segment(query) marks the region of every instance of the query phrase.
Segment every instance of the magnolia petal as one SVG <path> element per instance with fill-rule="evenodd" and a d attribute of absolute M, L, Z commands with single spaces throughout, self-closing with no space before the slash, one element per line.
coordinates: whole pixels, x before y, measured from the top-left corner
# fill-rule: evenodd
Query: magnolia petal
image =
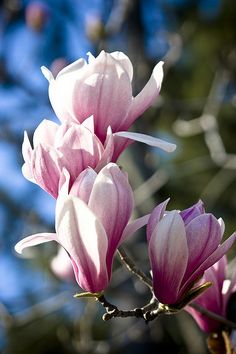
<path fill-rule="evenodd" d="M 117 131 L 118 128 L 123 117 L 127 115 L 132 99 L 132 89 L 130 79 L 126 71 L 118 61 L 114 59 L 111 55 L 102 51 L 94 61 L 90 64 L 84 73 L 82 84 L 76 87 L 76 101 L 73 106 L 73 112 L 76 117 L 81 117 L 80 122 L 93 113 L 94 117 L 95 131 L 98 137 L 104 142 L 108 126 L 111 126 L 113 131 Z M 118 110 L 117 103 L 119 101 L 119 108 Z"/>
<path fill-rule="evenodd" d="M 112 159 L 114 151 L 114 139 L 111 128 L 112 127 L 108 127 L 106 140 L 104 144 L 104 150 L 101 156 L 101 158 L 96 167 L 97 172 L 98 171 L 100 170 L 106 165 L 110 162 L 112 161 Z"/>
<path fill-rule="evenodd" d="M 215 251 L 220 243 L 221 239 L 221 229 L 217 219 L 211 214 L 201 214 L 192 220 L 186 227 L 186 234 L 189 252 L 189 259 L 187 269 L 186 268 L 185 280 Z"/>
<path fill-rule="evenodd" d="M 210 318 L 196 310 L 192 307 L 190 306 L 186 306 L 185 309 L 194 319 L 198 325 L 201 329 L 203 331 L 207 333 L 211 333 L 216 332 L 220 329 L 221 324 L 217 321 Z M 210 291 L 207 288 L 206 292 Z"/>
<path fill-rule="evenodd" d="M 106 257 L 108 245 L 107 235 L 102 225 L 94 214 L 82 200 L 78 198 L 70 196 L 62 200 L 58 199 L 56 210 L 57 235 L 60 243 L 70 255 L 77 282 L 84 290 L 92 292 L 99 292 L 108 286 L 108 277 L 106 263 Z"/>
<path fill-rule="evenodd" d="M 89 130 L 90 130 L 90 132 L 94 134 L 94 118 L 92 114 L 91 116 L 84 120 L 82 124 L 85 127 Z"/>
<path fill-rule="evenodd" d="M 32 154 L 33 152 L 28 136 L 26 130 L 24 133 L 24 138 L 22 146 L 22 154 L 25 161 L 25 164 L 23 164 L 22 169 L 22 173 L 24 177 L 30 181 L 34 182 L 34 179 L 32 174 L 31 165 Z"/>
<path fill-rule="evenodd" d="M 180 212 L 180 214 L 184 221 L 185 225 L 185 226 L 193 219 L 199 215 L 203 214 L 205 212 L 203 203 L 200 199 L 198 202 L 191 207 L 184 210 Z"/>
<path fill-rule="evenodd" d="M 15 251 L 20 254 L 21 254 L 24 249 L 30 247 L 44 243 L 51 241 L 57 241 L 57 238 L 55 233 L 38 233 L 40 234 L 35 234 L 27 237 L 18 242 L 15 246 Z"/>
<path fill-rule="evenodd" d="M 215 267 L 213 266 L 207 270 L 204 274 L 203 278 L 201 279 L 201 283 L 205 283 L 207 281 L 211 282 L 212 286 L 208 289 L 193 302 L 197 304 L 208 310 L 213 312 L 219 315 L 224 317 L 225 315 L 224 307 L 222 301 L 222 290 L 223 282 L 219 280 L 219 274 Z M 185 309 L 192 315 L 198 324 L 201 329 L 206 332 L 213 332 L 219 329 L 220 325 L 218 321 L 213 320 L 191 307 L 187 306 Z M 221 262 L 220 267 L 223 265 L 221 261 L 222 259 L 224 264 L 224 256 L 218 263 L 217 261 L 217 268 L 219 262 Z"/>
<path fill-rule="evenodd" d="M 52 73 L 47 67 L 43 66 L 41 68 L 42 73 L 44 76 L 48 81 L 49 82 L 53 80 L 54 80 L 53 74 Z"/>
<path fill-rule="evenodd" d="M 70 190 L 70 195 L 76 196 L 83 200 L 86 204 L 88 204 L 91 193 L 97 174 L 93 169 L 89 168 L 88 168 L 82 172 L 81 173 L 74 182 Z"/>
<path fill-rule="evenodd" d="M 213 267 L 209 267 L 204 274 L 203 279 L 201 279 L 201 283 L 205 282 L 207 281 L 212 283 L 212 285 L 208 291 L 203 294 L 203 295 L 196 299 L 196 303 L 197 303 L 210 310 L 211 311 L 223 316 L 224 316 L 223 311 L 221 297 L 222 299 L 222 292 L 221 294 L 223 283 L 219 283 L 218 279 L 218 275 L 216 271 L 215 271 Z"/>
<path fill-rule="evenodd" d="M 62 168 L 62 174 L 61 172 L 58 187 L 58 192 L 60 196 L 67 196 L 69 194 L 70 184 L 70 175 L 66 168 Z"/>
<path fill-rule="evenodd" d="M 146 215 L 141 217 L 130 222 L 125 228 L 123 232 L 122 236 L 120 240 L 119 245 L 126 240 L 131 236 L 139 229 L 146 225 L 147 224 L 150 217 L 150 214 L 148 214 Z"/>
<path fill-rule="evenodd" d="M 219 224 L 221 229 L 221 233 L 222 237 L 223 237 L 225 230 L 225 224 L 223 219 L 221 218 L 219 218 L 218 221 Z"/>
<path fill-rule="evenodd" d="M 213 265 L 213 266 L 206 271 L 206 273 L 211 269 L 213 269 L 214 272 L 217 276 L 217 283 L 216 283 L 218 287 L 220 293 L 223 287 L 224 280 L 226 279 L 226 275 L 227 259 L 225 254 L 219 261 L 214 264 Z"/>
<path fill-rule="evenodd" d="M 81 61 L 79 60 L 75 62 L 61 70 L 57 76 L 56 80 L 54 80 L 53 76 L 47 68 L 43 67 L 41 68 L 42 72 L 46 78 L 49 82 L 49 86 L 48 91 L 51 104 L 58 118 L 62 121 L 72 121 L 76 122 L 77 120 L 73 114 L 73 110 L 71 104 L 71 100 L 74 84 L 75 79 L 78 76 L 73 71 L 77 66 L 78 69 L 82 68 Z M 68 75 L 65 75 L 67 71 Z"/>
<path fill-rule="evenodd" d="M 86 66 L 87 66 L 87 63 L 85 59 L 81 58 L 63 68 L 58 74 L 56 78 L 57 79 L 63 75 L 66 74 L 76 74 L 77 71 L 80 70 Z"/>
<path fill-rule="evenodd" d="M 108 253 L 108 264 L 111 266 L 114 253 L 122 236 L 122 234 L 130 218 L 133 208 L 133 195 L 132 190 L 128 182 L 127 177 L 115 163 L 110 163 L 99 172 L 94 184 L 88 204 L 91 209 L 104 227 L 105 230 L 108 237 L 109 246 Z"/>
<path fill-rule="evenodd" d="M 183 294 L 187 287 L 188 288 L 189 284 L 191 284 L 200 276 L 209 268 L 226 254 L 236 240 L 236 233 L 233 233 L 223 244 L 219 245 L 219 247 L 197 268 L 181 286 L 181 291 Z"/>
<path fill-rule="evenodd" d="M 182 219 L 177 211 L 171 211 L 164 216 L 158 223 L 151 236 L 148 247 L 153 277 L 153 286 L 155 295 L 160 302 L 164 304 L 175 304 L 179 299 L 179 289 L 186 269 L 188 258 L 188 250 L 184 224 Z"/>
<path fill-rule="evenodd" d="M 60 169 L 64 167 L 69 171 L 71 176 L 74 181 L 80 173 L 87 167 L 95 168 L 101 159 L 104 149 L 99 139 L 89 130 L 82 125 L 74 124 L 67 130 L 61 142 L 61 146 L 57 149 L 62 153 L 58 161 Z"/>
<path fill-rule="evenodd" d="M 87 64 L 85 60 L 81 58 L 76 61 L 68 65 L 64 68 L 58 73 L 57 78 L 62 75 L 66 73 L 70 73 L 80 69 Z M 52 73 L 47 67 L 43 66 L 42 65 L 41 70 L 44 76 L 49 82 L 50 83 L 54 78 Z"/>
<path fill-rule="evenodd" d="M 52 196 L 56 198 L 58 194 L 59 178 L 59 172 L 57 164 L 58 158 L 56 151 L 46 146 L 38 145 L 34 151 L 32 157 L 32 174 L 36 183 L 47 192 L 51 194 Z"/>
<path fill-rule="evenodd" d="M 148 108 L 152 105 L 159 94 L 160 91 L 163 78 L 163 64 L 164 64 L 161 60 L 155 67 L 149 80 L 141 92 L 133 99 L 131 109 L 129 113 L 128 122 L 128 127 L 123 128 L 121 129 L 126 129 L 130 127 L 131 125 L 136 119 L 138 117 Z"/>
<path fill-rule="evenodd" d="M 144 134 L 137 133 L 131 132 L 127 132 L 124 131 L 120 132 L 114 133 L 115 136 L 118 136 L 130 139 L 144 143 L 151 146 L 160 148 L 167 152 L 172 152 L 176 149 L 176 145 L 171 143 L 169 143 L 161 139 L 157 138 Z"/>
<path fill-rule="evenodd" d="M 27 132 L 25 130 L 24 134 L 24 138 L 22 146 L 22 154 L 24 159 L 26 163 L 30 163 L 31 161 L 32 151 L 33 151 L 29 140 Z"/>
<path fill-rule="evenodd" d="M 147 235 L 147 239 L 148 243 L 154 230 L 157 224 L 162 218 L 164 215 L 166 208 L 167 205 L 170 199 L 169 197 L 168 199 L 157 206 L 152 212 L 148 221 L 146 235 Z"/>
<path fill-rule="evenodd" d="M 24 177 L 33 183 L 36 183 L 31 172 L 31 169 L 29 164 L 25 163 L 24 163 L 22 167 L 22 173 Z"/>
<path fill-rule="evenodd" d="M 132 81 L 133 75 L 133 66 L 129 58 L 124 53 L 119 51 L 116 51 L 109 54 L 115 59 L 115 60 L 119 62 L 119 63 L 126 71 L 129 77 L 130 81 Z"/>
<path fill-rule="evenodd" d="M 68 145 L 70 149 L 83 149 L 90 153 L 91 155 L 95 153 L 94 150 L 98 148 L 99 152 L 102 151 L 103 147 L 100 141 L 95 134 L 90 131 L 87 127 L 82 124 L 74 124 L 72 123 L 64 132 L 63 136 L 61 138 L 61 143 L 57 142 L 57 146 L 62 152 L 64 147 L 68 147 Z"/>
<path fill-rule="evenodd" d="M 34 148 L 40 144 L 42 144 L 47 145 L 52 147 L 54 146 L 54 142 L 55 136 L 59 127 L 55 122 L 44 119 L 38 126 L 35 131 L 34 133 L 33 140 L 33 144 Z"/>
<path fill-rule="evenodd" d="M 87 52 L 88 59 L 88 63 L 90 64 L 96 59 L 94 55 L 90 52 Z"/>

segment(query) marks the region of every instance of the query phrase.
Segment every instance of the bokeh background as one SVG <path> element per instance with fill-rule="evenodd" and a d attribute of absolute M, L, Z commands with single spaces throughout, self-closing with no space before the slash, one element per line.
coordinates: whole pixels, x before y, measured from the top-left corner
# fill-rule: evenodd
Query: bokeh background
<path fill-rule="evenodd" d="M 0 352 L 6 354 L 107 354 L 156 353 L 207 354 L 206 336 L 201 333 L 190 316 L 183 312 L 176 316 L 161 317 L 148 325 L 139 320 L 115 319 L 107 323 L 101 320 L 103 309 L 93 301 L 73 299 L 73 295 L 80 290 L 72 279 L 59 279 L 52 271 L 51 261 L 58 251 L 53 244 L 35 247 L 27 253 L 27 259 L 16 256 L 13 245 L 24 236 L 37 232 L 54 230 L 54 200 L 37 186 L 24 179 L 21 173 L 22 160 L 21 149 L 24 129 L 31 136 L 39 123 L 45 118 L 58 121 L 49 104 L 47 89 L 48 85 L 40 70 L 41 65 L 49 67 L 55 74 L 67 64 L 91 52 L 96 55 L 103 49 L 109 52 L 117 50 L 124 51 L 130 58 L 134 66 L 133 90 L 136 95 L 147 81 L 154 66 L 160 60 L 164 60 L 165 75 L 160 96 L 153 106 L 135 124 L 134 130 L 160 137 L 176 143 L 178 147 L 175 153 L 168 154 L 138 143 L 131 146 L 120 158 L 119 163 L 128 170 L 130 182 L 135 190 L 136 216 L 149 212 L 155 205 L 170 196 L 169 208 L 185 209 L 201 198 L 207 210 L 226 221 L 226 235 L 230 235 L 236 228 L 236 28 L 236 8 L 233 0 L 51 0 L 39 1 L 1 0 L 0 5 Z M 128 273 L 117 259 L 114 265 L 114 274 L 111 286 L 107 292 L 107 298 L 120 307 L 126 309 L 142 306 L 150 298 L 147 289 Z M 149 269 L 144 233 L 140 232 L 127 243 L 126 248 L 142 269 L 148 273 Z M 234 267 L 235 248 L 229 252 L 230 265 Z"/>

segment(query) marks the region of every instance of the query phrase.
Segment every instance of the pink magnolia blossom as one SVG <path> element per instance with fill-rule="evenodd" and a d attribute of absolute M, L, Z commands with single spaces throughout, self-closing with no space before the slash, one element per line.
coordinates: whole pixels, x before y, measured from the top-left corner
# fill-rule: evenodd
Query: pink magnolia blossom
<path fill-rule="evenodd" d="M 226 272 L 227 260 L 225 255 L 215 264 L 205 271 L 204 275 L 199 284 L 209 281 L 212 282 L 212 286 L 208 289 L 201 295 L 194 300 L 194 303 L 198 304 L 207 310 L 226 318 L 227 305 L 231 295 L 236 291 L 236 271 L 234 274 L 232 280 L 226 279 Z M 186 309 L 193 317 L 196 321 L 202 330 L 208 333 L 217 332 L 221 327 L 221 323 L 208 317 L 208 316 L 202 314 L 193 308 L 187 305 Z"/>
<path fill-rule="evenodd" d="M 165 211 L 168 200 L 156 206 L 152 213 L 148 222 L 147 229 L 147 235 L 149 255 L 153 277 L 153 285 L 155 295 L 160 302 L 164 304 L 171 305 L 178 304 L 185 296 L 188 291 L 194 287 L 194 283 L 203 275 L 205 271 L 220 259 L 228 250 L 232 245 L 236 238 L 236 233 L 230 236 L 224 243 L 220 245 L 224 230 L 224 225 L 222 219 L 217 220 L 212 214 L 205 212 L 201 201 L 189 208 L 181 212 L 175 210 L 168 212 Z"/>
<path fill-rule="evenodd" d="M 72 185 L 71 188 L 68 178 L 69 174 L 66 170 L 65 177 L 57 202 L 56 209 L 56 233 L 52 234 L 48 233 L 38 234 L 27 237 L 19 242 L 15 247 L 17 252 L 21 253 L 24 248 L 53 240 L 59 243 L 69 254 L 75 275 L 76 280 L 82 289 L 93 293 L 101 291 L 107 287 L 111 277 L 111 273 L 113 258 L 118 246 L 128 237 L 147 222 L 149 216 L 140 218 L 129 223 L 130 218 L 133 208 L 133 194 L 126 175 L 116 164 L 110 163 L 103 168 L 98 174 L 90 168 L 84 170 Z"/>
<path fill-rule="evenodd" d="M 27 133 L 25 132 L 24 140 L 22 150 L 25 163 L 22 168 L 23 174 L 27 179 L 37 184 L 57 199 L 58 193 L 59 181 L 64 168 L 68 170 L 71 177 L 71 184 L 83 170 L 88 167 L 94 168 L 98 170 L 111 160 L 114 146 L 112 134 L 105 145 L 105 147 L 93 132 L 93 118 L 91 117 L 80 125 L 72 123 L 62 123 L 60 126 L 53 122 L 45 119 L 37 128 L 34 133 L 33 140 L 33 150 L 29 141 Z"/>
<path fill-rule="evenodd" d="M 108 126 L 114 134 L 115 142 L 115 148 L 113 158 L 114 162 L 126 146 L 134 140 L 141 141 L 156 146 L 161 147 L 167 151 L 173 151 L 176 145 L 166 143 L 159 139 L 151 138 L 143 134 L 134 133 L 130 134 L 127 131 L 132 124 L 148 107 L 152 105 L 159 93 L 163 77 L 163 62 L 159 62 L 155 67 L 148 82 L 140 93 L 135 97 L 132 96 L 132 88 L 131 84 L 133 75 L 133 68 L 129 59 L 124 53 L 120 52 L 107 53 L 103 50 L 96 58 L 89 54 L 88 63 L 82 58 L 69 65 L 60 71 L 55 79 L 50 71 L 46 68 L 42 66 L 42 72 L 49 82 L 49 97 L 54 111 L 62 122 L 74 122 L 81 123 L 93 114 L 95 127 L 95 133 L 102 142 L 106 140 Z"/>

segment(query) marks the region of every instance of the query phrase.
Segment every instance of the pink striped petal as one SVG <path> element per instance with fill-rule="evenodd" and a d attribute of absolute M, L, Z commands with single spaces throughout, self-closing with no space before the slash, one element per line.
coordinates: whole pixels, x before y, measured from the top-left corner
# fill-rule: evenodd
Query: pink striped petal
<path fill-rule="evenodd" d="M 191 207 L 180 212 L 180 214 L 184 221 L 185 225 L 186 225 L 193 219 L 199 215 L 203 214 L 205 212 L 203 203 L 200 199 L 198 202 Z"/>
<path fill-rule="evenodd" d="M 56 78 L 56 79 L 60 78 L 64 75 L 67 74 L 71 74 L 73 75 L 82 69 L 87 65 L 86 61 L 82 58 L 79 59 L 65 67 L 59 72 Z M 44 68 L 43 66 L 42 68 Z"/>
<path fill-rule="evenodd" d="M 132 81 L 133 77 L 133 67 L 131 62 L 129 58 L 124 53 L 119 51 L 116 51 L 109 54 L 123 67 L 123 68 L 127 73 L 129 77 L 130 81 Z"/>
<path fill-rule="evenodd" d="M 116 164 L 110 163 L 100 171 L 95 181 L 88 204 L 91 209 L 105 228 L 109 243 L 108 256 L 108 264 L 111 266 L 114 253 L 122 236 L 122 234 L 130 218 L 133 207 L 133 193 L 126 176 L 119 168 Z"/>
<path fill-rule="evenodd" d="M 221 292 L 223 285 L 225 278 L 226 280 L 226 275 L 227 259 L 225 254 L 217 263 L 213 264 L 213 266 L 206 271 L 206 273 L 212 268 L 214 272 L 217 276 L 217 281 L 216 285 L 217 285 L 220 292 Z"/>
<path fill-rule="evenodd" d="M 184 224 L 182 219 L 177 211 L 171 211 L 164 216 L 157 225 L 152 234 L 148 245 L 149 255 L 153 276 L 153 286 L 155 295 L 160 302 L 164 304 L 174 304 L 179 298 L 179 289 L 186 269 L 188 258 L 188 250 L 185 231 Z"/>
<path fill-rule="evenodd" d="M 216 250 L 221 240 L 221 229 L 217 219 L 211 214 L 201 214 L 192 220 L 186 227 L 186 234 L 189 252 L 189 259 L 185 277 L 186 280 L 199 266 L 202 263 Z"/>
<path fill-rule="evenodd" d="M 32 174 L 36 183 L 47 192 L 51 194 L 55 199 L 58 195 L 59 177 L 59 171 L 57 163 L 58 161 L 58 155 L 55 150 L 51 149 L 46 146 L 38 145 L 33 152 L 32 159 Z"/>
<path fill-rule="evenodd" d="M 108 284 L 108 277 L 106 265 L 106 257 L 108 245 L 107 235 L 102 225 L 98 219 L 83 201 L 78 198 L 69 196 L 71 197 L 60 199 L 59 197 L 56 209 L 56 219 L 58 240 L 68 253 L 70 255 L 77 282 L 84 290 L 92 292 L 98 292 L 106 288 Z"/>
<path fill-rule="evenodd" d="M 55 136 L 56 136 L 59 126 L 55 123 L 52 121 L 51 121 L 44 119 L 38 126 L 35 131 L 33 137 L 33 144 L 34 148 L 40 144 L 47 145 L 53 147 L 54 145 Z"/>
<path fill-rule="evenodd" d="M 111 126 L 113 131 L 117 130 L 123 117 L 127 115 L 132 99 L 132 90 L 129 76 L 120 63 L 109 54 L 102 51 L 99 55 L 87 68 L 86 72 L 84 71 L 83 81 L 80 85 L 76 87 L 76 92 L 77 100 L 74 102 L 73 109 L 75 117 L 81 117 L 80 122 L 86 117 L 93 114 L 95 123 L 95 131 L 99 138 L 103 141 L 105 140 L 105 136 L 108 126 Z M 117 102 L 119 102 L 119 107 L 117 107 Z"/>
<path fill-rule="evenodd" d="M 72 179 L 76 179 L 79 174 L 87 167 L 95 168 L 101 159 L 104 149 L 99 139 L 86 128 L 81 125 L 73 124 L 67 131 L 64 136 L 61 142 L 61 146 L 57 149 L 62 153 L 58 161 L 61 170 L 64 166 L 70 173 Z"/>
<path fill-rule="evenodd" d="M 83 200 L 86 204 L 88 204 L 91 193 L 97 174 L 93 169 L 89 168 L 88 168 L 82 172 L 81 173 L 74 182 L 70 190 L 70 195 L 76 196 Z"/>
<path fill-rule="evenodd" d="M 133 99 L 131 109 L 129 113 L 128 120 L 127 118 L 125 123 L 120 126 L 120 130 L 124 130 L 128 129 L 135 120 L 148 108 L 153 104 L 159 94 L 160 91 L 163 78 L 163 63 L 161 60 L 155 67 L 149 80 L 141 92 Z"/>
<path fill-rule="evenodd" d="M 38 233 L 40 234 L 36 234 L 26 237 L 20 241 L 15 245 L 15 251 L 20 254 L 21 254 L 24 249 L 30 247 L 44 243 L 51 241 L 57 241 L 57 238 L 55 233 Z"/>
<path fill-rule="evenodd" d="M 104 150 L 101 156 L 100 160 L 97 165 L 96 168 L 97 171 L 101 170 L 105 165 L 112 161 L 112 157 L 114 152 L 114 139 L 111 128 L 109 125 L 107 132 L 107 135 L 106 140 L 104 144 Z"/>
<path fill-rule="evenodd" d="M 226 254 L 236 240 L 236 233 L 234 233 L 222 244 L 201 264 L 200 265 L 185 281 L 181 286 L 181 293 L 184 293 L 191 283 L 192 284 L 200 275 L 201 277 L 203 273 Z"/>
<path fill-rule="evenodd" d="M 120 132 L 114 133 L 115 136 L 118 136 L 141 142 L 151 146 L 160 148 L 167 152 L 172 152 L 176 149 L 176 145 L 171 143 L 169 143 L 161 139 L 157 138 L 144 134 L 137 133 L 131 132 L 127 132 L 124 131 Z"/>
<path fill-rule="evenodd" d="M 201 282 L 201 283 L 209 281 L 213 285 L 194 301 L 196 302 L 209 310 L 214 312 L 220 315 L 224 315 L 223 312 L 221 297 L 222 299 L 222 290 L 223 282 L 219 284 L 217 272 L 212 268 L 214 267 L 209 267 L 211 268 L 207 269 Z"/>
<path fill-rule="evenodd" d="M 73 112 L 73 108 L 71 103 L 71 99 L 75 82 L 75 81 L 79 79 L 80 75 L 81 69 L 83 69 L 87 64 L 84 59 L 80 59 L 62 69 L 57 76 L 55 81 L 52 74 L 45 66 L 41 68 L 42 72 L 45 77 L 49 82 L 49 98 L 52 106 L 55 112 L 58 117 L 62 122 L 68 120 L 72 121 L 76 121 Z"/>
<path fill-rule="evenodd" d="M 152 212 L 148 221 L 146 235 L 147 235 L 147 239 L 148 243 L 154 230 L 157 224 L 162 218 L 164 215 L 166 208 L 167 205 L 170 199 L 169 197 L 168 199 L 157 206 Z"/>

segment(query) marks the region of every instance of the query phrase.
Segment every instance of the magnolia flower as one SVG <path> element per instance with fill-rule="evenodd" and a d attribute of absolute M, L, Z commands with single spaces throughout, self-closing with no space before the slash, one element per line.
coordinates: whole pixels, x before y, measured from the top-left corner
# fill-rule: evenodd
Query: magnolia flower
<path fill-rule="evenodd" d="M 42 72 L 49 82 L 49 97 L 54 111 L 62 122 L 75 122 L 80 123 L 93 114 L 95 127 L 95 133 L 102 142 L 106 141 L 107 130 L 109 126 L 114 134 L 115 142 L 115 147 L 113 161 L 115 161 L 119 155 L 132 140 L 142 141 L 148 144 L 160 147 L 169 152 L 175 150 L 175 145 L 167 143 L 159 139 L 152 138 L 143 134 L 133 133 L 126 132 L 132 124 L 148 107 L 152 105 L 159 93 L 163 77 L 163 62 L 159 62 L 155 67 L 148 82 L 141 92 L 135 97 L 132 96 L 132 88 L 131 83 L 133 75 L 133 68 L 129 59 L 124 53 L 120 52 L 107 53 L 103 50 L 96 58 L 89 53 L 88 63 L 83 59 L 78 60 L 61 70 L 58 74 L 55 79 L 50 71 L 46 68 L 42 66 Z"/>
<path fill-rule="evenodd" d="M 227 306 L 229 302 L 230 297 L 236 290 L 236 273 L 234 273 L 232 280 L 226 279 L 226 272 L 227 260 L 225 256 L 224 256 L 215 264 L 205 271 L 203 278 L 201 279 L 201 283 L 207 281 L 212 282 L 212 286 L 208 289 L 201 295 L 194 300 L 194 303 L 198 304 L 207 310 L 226 318 L 227 310 Z M 202 314 L 192 307 L 188 306 L 185 309 L 191 314 L 198 324 L 200 328 L 204 331 L 208 333 L 217 332 L 222 327 L 221 323 L 208 317 L 208 316 Z"/>
<path fill-rule="evenodd" d="M 204 211 L 203 203 L 200 201 L 192 207 L 181 212 L 175 210 L 168 212 L 165 211 L 168 200 L 157 206 L 152 213 L 148 222 L 147 229 L 147 235 L 149 255 L 153 277 L 153 284 L 155 296 L 162 304 L 173 305 L 180 303 L 190 290 L 194 289 L 195 282 L 203 275 L 205 271 L 220 259 L 228 250 L 236 239 L 236 233 L 232 234 L 221 246 L 220 244 L 224 230 L 224 225 L 222 219 L 217 220 L 213 215 Z"/>
<path fill-rule="evenodd" d="M 21 253 L 24 248 L 53 240 L 59 243 L 66 251 L 70 257 L 76 280 L 82 289 L 94 293 L 99 292 L 107 287 L 111 277 L 112 264 L 114 255 L 118 247 L 128 236 L 133 234 L 137 229 L 146 224 L 148 216 L 132 221 L 134 222 L 128 223 L 133 209 L 133 194 L 126 175 L 119 168 L 116 164 L 111 163 L 106 166 L 97 174 L 94 170 L 90 169 L 84 170 L 71 187 L 68 178 L 68 172 L 65 173 L 65 180 L 62 185 L 56 206 L 56 234 L 46 233 L 38 234 L 27 237 L 18 243 L 15 248 L 17 252 Z"/>
<path fill-rule="evenodd" d="M 44 120 L 37 128 L 34 133 L 33 140 L 33 150 L 32 148 L 27 133 L 25 133 L 22 150 L 25 163 L 22 168 L 23 174 L 27 179 L 37 184 L 47 192 L 57 199 L 58 194 L 59 180 L 60 180 L 63 168 L 67 169 L 71 177 L 71 184 L 85 168 L 89 167 L 99 169 L 111 160 L 113 152 L 113 139 L 112 134 L 104 146 L 93 132 L 93 118 L 91 117 L 80 125 L 72 123 L 64 123 L 60 125 L 48 120 Z"/>

